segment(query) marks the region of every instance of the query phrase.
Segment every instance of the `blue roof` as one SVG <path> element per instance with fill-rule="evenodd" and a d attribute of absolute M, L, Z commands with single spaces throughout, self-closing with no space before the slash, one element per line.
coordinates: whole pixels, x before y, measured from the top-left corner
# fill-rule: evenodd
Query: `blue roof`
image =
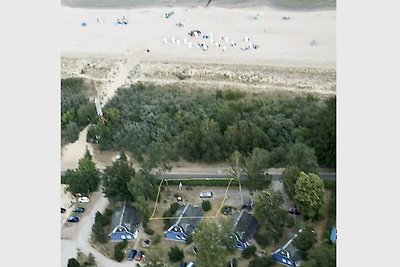
<path fill-rule="evenodd" d="M 332 227 L 331 233 L 330 235 L 330 239 L 332 242 L 336 242 L 337 235 L 337 231 L 335 227 Z"/>

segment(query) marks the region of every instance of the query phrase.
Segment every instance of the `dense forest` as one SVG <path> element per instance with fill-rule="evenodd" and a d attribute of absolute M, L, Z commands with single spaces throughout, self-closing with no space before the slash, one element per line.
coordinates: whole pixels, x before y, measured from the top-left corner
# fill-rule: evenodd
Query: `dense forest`
<path fill-rule="evenodd" d="M 144 85 L 139 83 L 124 89 L 120 89 L 104 108 L 105 123 L 93 124 L 89 129 L 87 137 L 89 142 L 98 143 L 101 150 L 122 150 L 131 151 L 140 162 L 146 155 L 154 154 L 173 161 L 182 158 L 191 161 L 216 162 L 225 161 L 236 149 L 243 155 L 249 155 L 255 147 L 263 148 L 270 152 L 273 166 L 285 166 L 286 154 L 295 143 L 302 143 L 313 149 L 321 167 L 336 167 L 336 97 L 322 98 L 311 95 L 297 94 L 285 92 L 255 93 L 247 93 L 240 91 L 226 90 L 208 91 L 204 90 L 188 91 L 167 86 Z M 91 116 L 80 116 L 78 112 L 91 102 L 81 102 L 77 99 L 74 103 L 79 103 L 81 108 L 75 108 L 76 123 L 91 121 Z"/>
<path fill-rule="evenodd" d="M 89 85 L 81 78 L 69 78 L 61 80 L 61 142 L 62 144 L 74 142 L 78 139 L 80 131 L 90 123 L 96 121 L 96 110 L 94 101 L 89 101 Z"/>

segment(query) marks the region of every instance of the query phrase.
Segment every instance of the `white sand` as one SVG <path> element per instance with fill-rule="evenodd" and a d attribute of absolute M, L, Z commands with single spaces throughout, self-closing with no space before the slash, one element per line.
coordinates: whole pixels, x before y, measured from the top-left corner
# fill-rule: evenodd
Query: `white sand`
<path fill-rule="evenodd" d="M 206 8 L 146 8 L 125 10 L 81 9 L 61 7 L 61 55 L 113 54 L 124 54 L 135 59 L 179 60 L 211 62 L 258 64 L 293 66 L 322 67 L 335 68 L 336 62 L 336 11 L 288 12 L 264 7 L 255 9 L 251 8 L 233 9 L 213 7 Z M 194 29 L 202 30 L 202 35 L 212 32 L 214 41 L 221 43 L 221 47 L 217 48 L 206 39 L 190 37 L 187 33 Z M 245 44 L 244 39 L 245 35 L 249 37 L 251 43 L 259 45 L 259 49 L 252 49 L 243 51 L 239 48 Z M 115 25 L 116 20 L 124 16 L 129 20 L 128 25 L 122 26 Z M 198 42 L 208 43 L 209 49 L 205 52 L 196 47 Z M 165 18 L 164 13 L 173 10 L 174 14 L 169 19 Z M 180 45 L 171 42 L 171 36 L 180 40 Z M 184 37 L 194 45 L 191 49 L 184 42 Z M 259 18 L 253 21 L 250 17 L 254 13 L 259 14 Z M 236 47 L 229 46 L 232 39 L 237 43 Z M 229 37 L 230 42 L 226 43 L 220 37 Z M 314 46 L 309 46 L 312 39 L 318 43 Z M 181 21 L 185 26 L 179 28 L 176 24 Z M 282 16 L 289 16 L 291 20 L 283 20 Z M 81 22 L 86 22 L 87 26 L 81 27 Z M 164 37 L 169 41 L 166 45 L 163 41 Z M 227 48 L 226 52 L 221 51 L 223 46 Z M 150 49 L 150 53 L 146 53 L 146 49 Z M 103 20 L 98 24 L 97 19 Z"/>
<path fill-rule="evenodd" d="M 101 90 L 103 104 L 112 97 L 116 90 L 127 81 L 127 76 L 134 66 L 143 60 L 149 61 L 204 62 L 209 63 L 271 65 L 297 67 L 336 68 L 336 11 L 288 12 L 265 7 L 234 9 L 213 7 L 183 8 L 146 8 L 125 10 L 95 9 L 84 9 L 61 7 L 61 55 L 65 57 L 86 57 L 91 56 L 101 58 L 107 57 L 116 60 L 124 59 L 118 68 L 118 73 L 106 78 L 110 80 Z M 81 133 L 78 141 L 63 147 L 61 158 L 62 169 L 76 168 L 87 147 L 93 152 L 92 146 L 85 142 L 86 130 Z M 207 39 L 190 37 L 187 33 L 191 30 L 202 30 L 202 35 L 212 33 L 214 42 L 222 43 L 219 49 Z M 102 168 L 111 162 L 111 154 L 106 158 L 94 154 L 94 159 L 98 167 Z M 258 49 L 241 50 L 240 47 L 246 44 L 243 39 L 247 36 L 252 44 L 260 45 Z M 126 26 L 115 26 L 116 20 L 124 16 L 129 20 Z M 209 47 L 206 52 L 196 47 L 198 42 L 205 42 Z M 175 13 L 168 20 L 164 14 L 172 9 Z M 171 42 L 171 36 L 180 41 L 180 45 Z M 257 21 L 250 18 L 253 13 L 259 14 Z M 185 38 L 193 44 L 191 49 L 185 43 Z M 229 46 L 232 40 L 238 43 L 236 47 Z M 229 44 L 222 40 L 222 36 L 229 38 Z M 309 46 L 312 40 L 316 41 L 316 46 Z M 175 26 L 179 22 L 184 23 L 183 27 Z M 282 16 L 289 16 L 290 20 L 283 20 Z M 82 27 L 81 22 L 86 22 L 88 26 Z M 163 41 L 164 37 L 169 41 L 166 45 Z M 222 50 L 226 45 L 226 53 Z M 148 54 L 145 49 L 151 49 Z"/>

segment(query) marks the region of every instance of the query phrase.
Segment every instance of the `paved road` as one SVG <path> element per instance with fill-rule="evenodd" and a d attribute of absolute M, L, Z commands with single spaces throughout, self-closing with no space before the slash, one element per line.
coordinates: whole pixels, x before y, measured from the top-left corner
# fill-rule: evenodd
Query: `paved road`
<path fill-rule="evenodd" d="M 176 179 L 195 178 L 230 178 L 231 176 L 226 174 L 222 174 L 202 173 L 170 173 L 166 174 L 157 176 L 160 178 L 162 177 L 172 179 Z M 336 179 L 336 173 L 320 173 L 320 176 L 322 180 L 331 181 L 335 181 Z M 272 174 L 272 180 L 279 181 L 282 174 Z M 61 171 L 61 175 L 62 175 L 66 172 L 62 171 Z M 242 176 L 243 179 L 246 179 L 246 176 Z"/>
<path fill-rule="evenodd" d="M 195 178 L 229 178 L 232 176 L 225 174 L 215 174 L 205 173 L 201 174 L 195 173 L 170 173 L 162 175 L 158 176 L 161 177 L 172 179 L 176 179 Z M 336 179 L 336 173 L 321 173 L 320 176 L 322 180 L 333 181 L 337 180 Z M 282 174 L 272 174 L 272 180 L 276 181 L 280 180 L 280 178 Z M 246 179 L 246 176 L 241 176 L 242 179 Z"/>

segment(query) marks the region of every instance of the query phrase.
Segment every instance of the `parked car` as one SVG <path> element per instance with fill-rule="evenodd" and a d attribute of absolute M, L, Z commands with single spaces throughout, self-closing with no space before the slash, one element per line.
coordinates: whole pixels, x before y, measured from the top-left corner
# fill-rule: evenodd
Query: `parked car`
<path fill-rule="evenodd" d="M 127 260 L 128 259 L 130 261 L 132 261 L 135 257 L 137 253 L 137 250 L 133 249 L 129 252 Z"/>
<path fill-rule="evenodd" d="M 207 192 L 202 192 L 199 194 L 200 198 L 211 198 L 213 195 L 213 193 L 209 191 L 205 191 Z"/>
<path fill-rule="evenodd" d="M 84 196 L 80 197 L 79 196 L 78 201 L 81 203 L 88 203 L 89 202 L 89 198 Z"/>
<path fill-rule="evenodd" d="M 81 213 L 85 211 L 86 210 L 82 207 L 74 207 L 72 211 L 75 212 L 80 212 Z"/>
<path fill-rule="evenodd" d="M 223 214 L 225 215 L 232 214 L 232 207 L 230 206 L 224 206 L 223 209 Z"/>
<path fill-rule="evenodd" d="M 184 262 L 181 262 L 179 266 L 180 267 L 185 267 L 188 265 Z"/>
<path fill-rule="evenodd" d="M 68 218 L 67 221 L 70 222 L 79 222 L 79 218 L 75 216 L 72 216 Z"/>
<path fill-rule="evenodd" d="M 136 261 L 141 261 L 144 253 L 143 252 L 142 250 L 139 250 L 136 255 L 135 258 Z"/>
<path fill-rule="evenodd" d="M 194 262 L 190 262 L 185 266 L 188 267 L 195 267 L 195 266 Z"/>
<path fill-rule="evenodd" d="M 66 209 L 61 207 L 61 213 L 65 213 L 66 211 Z"/>
<path fill-rule="evenodd" d="M 295 208 L 291 208 L 291 210 L 290 208 L 288 212 L 291 214 L 300 215 L 300 213 L 299 209 Z"/>

